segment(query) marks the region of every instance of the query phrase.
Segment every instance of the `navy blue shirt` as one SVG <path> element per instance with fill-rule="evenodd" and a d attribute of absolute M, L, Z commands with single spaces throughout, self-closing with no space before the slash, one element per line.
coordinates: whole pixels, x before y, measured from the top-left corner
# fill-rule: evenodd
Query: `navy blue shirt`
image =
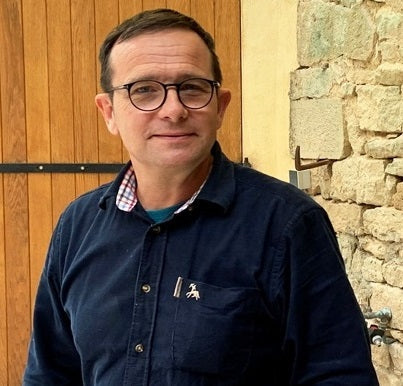
<path fill-rule="evenodd" d="M 306 194 L 291 185 L 229 161 L 216 143 L 213 149 L 214 163 L 210 176 L 193 204 L 184 211 L 155 224 L 138 203 L 130 213 L 119 210 L 114 202 L 126 168 L 115 181 L 83 195 L 69 205 L 61 216 L 53 234 L 36 299 L 32 337 L 23 385 L 178 386 L 242 385 L 247 386 L 316 385 L 379 385 L 372 365 L 366 325 L 346 275 L 334 232 L 325 211 Z"/>

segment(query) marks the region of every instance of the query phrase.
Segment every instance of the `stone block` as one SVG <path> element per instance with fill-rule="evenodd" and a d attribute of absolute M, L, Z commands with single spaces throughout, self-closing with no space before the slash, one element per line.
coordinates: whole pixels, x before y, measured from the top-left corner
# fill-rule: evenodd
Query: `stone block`
<path fill-rule="evenodd" d="M 403 46 L 401 49 L 398 44 L 393 42 L 387 41 L 381 41 L 378 45 L 378 49 L 382 57 L 382 60 L 390 62 L 398 62 L 402 60 L 403 60 Z"/>
<path fill-rule="evenodd" d="M 331 173 L 330 175 L 331 168 L 328 166 L 322 166 L 317 168 L 311 169 L 311 190 L 310 194 L 315 195 L 320 194 L 322 198 L 326 199 L 330 199 L 329 191 L 330 193 L 330 189 Z"/>
<path fill-rule="evenodd" d="M 290 98 L 294 100 L 306 97 L 313 98 L 320 98 L 329 95 L 333 82 L 333 74 L 329 69 L 317 68 L 311 68 L 294 71 L 290 74 Z"/>
<path fill-rule="evenodd" d="M 375 160 L 370 158 L 358 156 L 353 156 L 341 161 L 335 162 L 332 167 L 333 174 L 331 180 L 331 187 L 330 196 L 336 200 L 347 201 L 351 200 L 359 204 L 363 203 L 374 205 L 390 205 L 397 181 L 395 177 L 389 176 L 385 177 L 385 168 L 387 161 L 383 160 Z"/>
<path fill-rule="evenodd" d="M 365 147 L 367 154 L 373 158 L 386 158 L 403 157 L 403 135 L 399 135 L 398 137 L 389 139 L 375 139 L 368 141 Z"/>
<path fill-rule="evenodd" d="M 360 249 L 356 249 L 354 253 L 353 254 L 352 262 L 350 267 L 350 271 L 349 275 L 356 275 L 362 277 L 362 272 L 363 262 L 365 258 L 366 254 L 365 252 Z"/>
<path fill-rule="evenodd" d="M 403 343 L 403 331 L 402 331 L 391 329 L 390 332 L 390 336 L 391 334 L 392 338 L 397 340 L 401 343 Z"/>
<path fill-rule="evenodd" d="M 401 375 L 398 375 L 394 374 L 392 370 L 384 368 L 383 366 L 377 366 L 375 367 L 379 383 L 380 386 L 403 386 L 403 382 L 401 378 Z"/>
<path fill-rule="evenodd" d="M 394 11 L 396 12 L 403 13 L 403 4 L 401 0 L 383 0 L 386 4 L 389 7 Z"/>
<path fill-rule="evenodd" d="M 399 343 L 400 342 L 395 342 L 389 346 L 389 351 L 391 359 L 393 364 L 394 370 L 403 373 L 403 344 Z"/>
<path fill-rule="evenodd" d="M 403 5 L 402 0 L 384 0 L 385 4 L 393 10 L 393 11 L 403 13 Z"/>
<path fill-rule="evenodd" d="M 358 5 L 362 3 L 364 1 L 362 0 L 341 0 L 340 4 L 346 7 L 350 7 Z"/>
<path fill-rule="evenodd" d="M 372 290 L 372 295 L 370 301 L 370 305 L 371 309 L 375 312 L 385 307 L 390 307 L 392 314 L 392 318 L 390 322 L 390 327 L 393 328 L 403 330 L 403 289 L 390 286 L 386 284 L 374 283 L 370 283 Z"/>
<path fill-rule="evenodd" d="M 400 87 L 396 86 L 380 86 L 367 85 L 356 87 L 357 97 L 357 110 L 361 130 L 366 130 L 383 132 L 388 133 L 401 133 L 403 129 L 403 99 L 400 91 Z"/>
<path fill-rule="evenodd" d="M 328 61 L 336 58 L 340 56 L 345 56 L 349 58 L 364 61 L 369 59 L 373 52 L 373 46 L 376 28 L 368 11 L 363 7 L 356 7 L 348 8 L 332 3 L 319 0 L 313 0 L 308 2 L 301 2 L 298 15 L 298 28 L 297 32 L 298 48 L 298 59 L 300 64 L 304 66 L 309 66 L 322 61 Z"/>
<path fill-rule="evenodd" d="M 394 259 L 389 261 L 382 266 L 382 272 L 386 282 L 391 285 L 395 287 L 403 288 L 403 262 L 402 262 L 397 259 Z"/>
<path fill-rule="evenodd" d="M 401 182 L 397 184 L 396 189 L 396 193 L 393 195 L 392 200 L 394 208 L 398 209 L 403 211 L 403 182 Z"/>
<path fill-rule="evenodd" d="M 351 235 L 342 233 L 338 233 L 337 236 L 338 244 L 343 257 L 347 273 L 350 274 L 351 270 L 351 265 L 353 258 L 354 252 L 356 251 L 357 245 L 357 238 Z"/>
<path fill-rule="evenodd" d="M 349 147 L 344 128 L 343 112 L 341 100 L 337 99 L 312 99 L 308 100 L 303 100 L 291 101 L 290 122 L 290 150 L 293 155 L 298 144 L 301 150 L 301 158 L 310 159 L 318 159 L 322 158 L 339 159 L 346 157 L 349 153 Z"/>
<path fill-rule="evenodd" d="M 380 240 L 395 242 L 403 242 L 403 211 L 388 207 L 377 207 L 379 208 L 369 209 L 363 212 L 363 221 L 364 231 L 374 236 Z"/>
<path fill-rule="evenodd" d="M 380 41 L 389 40 L 393 40 L 398 43 L 403 41 L 403 14 L 403 10 L 397 12 L 390 7 L 383 7 L 377 12 L 375 20 L 376 26 L 376 31 L 378 35 Z M 402 0 L 395 0 L 398 1 Z"/>
<path fill-rule="evenodd" d="M 368 235 L 360 236 L 358 240 L 359 242 L 359 248 L 370 253 L 374 256 L 380 259 L 387 261 L 398 258 L 399 256 L 399 251 L 402 247 L 401 243 L 389 242 L 380 240 L 372 236 Z"/>
<path fill-rule="evenodd" d="M 354 203 L 337 203 L 330 200 L 325 200 L 318 198 L 315 200 L 325 209 L 328 214 L 334 228 L 336 232 L 341 233 L 347 233 L 353 235 L 359 235 L 363 233 L 362 222 L 362 216 L 364 209 L 363 207 Z"/>
<path fill-rule="evenodd" d="M 367 253 L 363 253 L 362 268 L 362 273 L 363 277 L 366 281 L 382 283 L 385 282 L 382 271 L 382 267 L 383 261 Z"/>
<path fill-rule="evenodd" d="M 389 353 L 388 347 L 386 345 L 382 345 L 379 347 L 371 344 L 371 348 L 372 360 L 375 366 L 376 365 L 381 366 L 385 368 L 389 368 L 391 364 L 391 359 Z"/>
<path fill-rule="evenodd" d="M 377 68 L 375 78 L 376 82 L 382 85 L 394 85 L 399 86 L 403 84 L 403 63 L 383 63 Z"/>
<path fill-rule="evenodd" d="M 386 166 L 385 172 L 392 175 L 403 177 L 403 158 L 395 158 L 393 161 Z"/>

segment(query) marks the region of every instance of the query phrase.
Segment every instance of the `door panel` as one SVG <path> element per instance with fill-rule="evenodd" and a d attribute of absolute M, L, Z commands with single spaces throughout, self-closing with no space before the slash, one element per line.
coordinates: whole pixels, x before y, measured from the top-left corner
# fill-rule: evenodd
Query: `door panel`
<path fill-rule="evenodd" d="M 220 58 L 224 76 L 223 86 L 231 89 L 233 96 L 223 127 L 219 131 L 219 140 L 226 154 L 235 161 L 241 161 L 240 0 L 9 0 L 0 2 L 0 45 L 2 49 L 0 64 L 0 163 L 124 163 L 128 158 L 119 140 L 109 134 L 94 104 L 94 96 L 100 89 L 98 81 L 99 67 L 97 58 L 99 46 L 107 33 L 119 22 L 144 9 L 167 7 L 176 9 L 194 17 L 215 36 L 218 54 Z M 2 172 L 0 176 L 0 385 L 21 385 L 21 377 L 25 364 L 30 331 L 33 304 L 38 282 L 52 230 L 61 212 L 70 201 L 80 194 L 112 179 L 114 174 L 76 173 L 14 173 Z"/>

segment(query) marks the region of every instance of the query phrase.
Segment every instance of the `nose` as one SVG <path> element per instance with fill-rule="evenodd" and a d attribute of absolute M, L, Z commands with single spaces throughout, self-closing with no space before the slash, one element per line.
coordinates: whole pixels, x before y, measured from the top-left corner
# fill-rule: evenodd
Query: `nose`
<path fill-rule="evenodd" d="M 166 98 L 164 103 L 158 111 L 159 115 L 165 118 L 169 119 L 173 121 L 179 121 L 184 119 L 188 116 L 188 111 L 184 105 L 180 101 L 177 89 L 175 86 L 168 86 L 167 89 L 167 93 Z"/>

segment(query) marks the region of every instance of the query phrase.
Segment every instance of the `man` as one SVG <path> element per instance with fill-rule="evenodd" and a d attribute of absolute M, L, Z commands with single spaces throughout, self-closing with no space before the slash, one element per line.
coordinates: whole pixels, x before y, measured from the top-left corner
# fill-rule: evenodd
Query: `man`
<path fill-rule="evenodd" d="M 78 198 L 63 213 L 54 232 L 37 295 L 32 339 L 24 379 L 24 385 L 181 385 L 378 385 L 372 364 L 366 326 L 346 276 L 334 233 L 325 212 L 307 195 L 288 184 L 229 161 L 221 151 L 216 136 L 230 99 L 230 91 L 221 87 L 222 77 L 212 38 L 193 19 L 171 10 L 162 9 L 144 12 L 123 23 L 110 33 L 101 47 L 101 83 L 105 92 L 96 96 L 96 103 L 111 133 L 120 136 L 131 160 L 114 181 Z"/>

